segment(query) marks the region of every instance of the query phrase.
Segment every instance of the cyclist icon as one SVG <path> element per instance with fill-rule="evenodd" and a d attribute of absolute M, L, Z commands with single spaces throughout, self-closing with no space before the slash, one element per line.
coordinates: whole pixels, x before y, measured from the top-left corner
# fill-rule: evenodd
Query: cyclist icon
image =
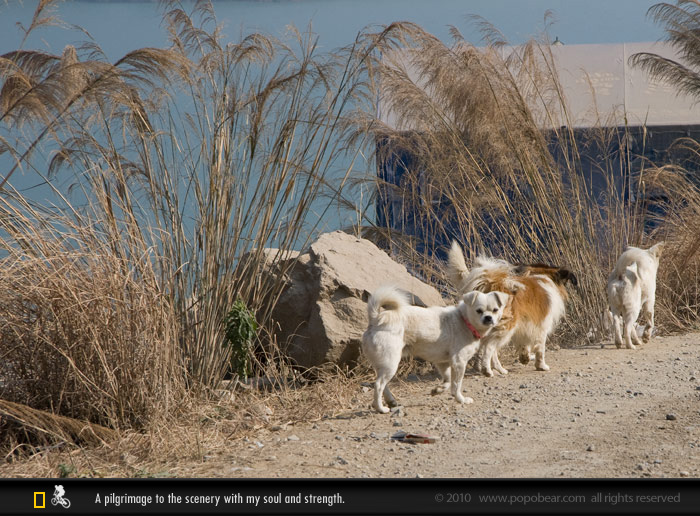
<path fill-rule="evenodd" d="M 55 505 L 60 505 L 67 509 L 70 507 L 70 500 L 64 497 L 65 491 L 62 485 L 55 485 L 55 490 L 53 494 L 53 498 L 51 500 L 52 505 L 57 506 Z"/>

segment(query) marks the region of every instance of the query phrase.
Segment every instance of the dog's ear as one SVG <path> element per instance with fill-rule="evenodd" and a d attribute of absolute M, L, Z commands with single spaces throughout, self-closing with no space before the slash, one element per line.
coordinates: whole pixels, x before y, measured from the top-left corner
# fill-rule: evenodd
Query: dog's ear
<path fill-rule="evenodd" d="M 665 241 L 661 241 L 650 248 L 648 251 L 654 256 L 655 256 L 658 260 L 661 255 L 665 245 Z"/>
<path fill-rule="evenodd" d="M 472 306 L 476 303 L 479 293 L 478 291 L 471 291 L 464 295 L 463 296 L 463 302 L 467 305 Z"/>
<path fill-rule="evenodd" d="M 509 294 L 502 292 L 498 291 L 494 291 L 493 293 L 496 298 L 498 306 L 498 308 L 500 308 L 506 305 L 510 296 Z"/>

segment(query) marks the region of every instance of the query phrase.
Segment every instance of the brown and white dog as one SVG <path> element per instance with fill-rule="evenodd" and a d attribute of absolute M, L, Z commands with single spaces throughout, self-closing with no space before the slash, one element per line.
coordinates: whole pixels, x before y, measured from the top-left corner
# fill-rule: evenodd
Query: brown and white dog
<path fill-rule="evenodd" d="M 545 348 L 546 340 L 564 315 L 568 294 L 565 283 L 577 284 L 576 276 L 568 269 L 540 264 L 526 265 L 513 265 L 506 261 L 487 257 L 477 257 L 471 271 L 467 268 L 462 250 L 454 241 L 448 255 L 448 277 L 456 289 L 461 293 L 473 290 L 484 292 L 499 291 L 510 293 L 510 298 L 499 323 L 481 342 L 481 372 L 487 376 L 493 376 L 493 368 L 504 375 L 508 372 L 501 364 L 498 358 L 498 350 L 511 341 L 517 346 L 521 363 L 529 364 L 531 351 L 535 352 L 535 366 L 537 370 L 546 371 L 550 369 L 545 360 Z"/>

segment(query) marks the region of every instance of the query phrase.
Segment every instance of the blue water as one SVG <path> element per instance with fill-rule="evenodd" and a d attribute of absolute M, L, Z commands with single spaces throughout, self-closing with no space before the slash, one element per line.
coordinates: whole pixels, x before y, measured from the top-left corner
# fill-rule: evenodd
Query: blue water
<path fill-rule="evenodd" d="M 467 16 L 476 14 L 490 21 L 513 44 L 521 43 L 544 29 L 544 11 L 553 8 L 555 21 L 549 29 L 552 39 L 556 36 L 566 44 L 657 40 L 663 36 L 662 30 L 647 19 L 645 13 L 654 0 L 407 0 L 287 0 L 267 1 L 245 0 L 213 1 L 219 23 L 223 24 L 225 37 L 234 41 L 251 32 L 259 31 L 284 38 L 290 24 L 304 30 L 309 28 L 318 35 L 318 45 L 323 52 L 351 44 L 359 31 L 370 25 L 382 25 L 401 20 L 415 22 L 445 41 L 450 41 L 449 27 L 454 24 L 469 41 L 478 44 L 483 36 Z M 75 45 L 90 38 L 98 43 L 112 62 L 132 49 L 150 46 L 167 46 L 167 34 L 161 22 L 162 10 L 158 2 L 69 0 L 59 4 L 56 13 L 65 23 L 81 27 L 86 33 L 74 28 L 58 27 L 41 28 L 24 43 L 24 48 L 42 49 L 59 54 L 67 43 Z M 36 2 L 30 1 L 5 3 L 0 0 L 0 54 L 17 49 L 21 43 L 23 33 L 16 23 L 29 25 Z M 31 170 L 13 176 L 12 185 L 39 200 L 50 195 L 48 188 L 39 186 L 43 180 Z M 327 214 L 324 229 L 331 230 L 354 222 L 337 214 Z M 357 168 L 371 171 L 371 163 L 359 161 Z M 3 176 L 7 163 L 0 159 L 0 172 Z M 186 8 L 194 3 L 185 1 Z"/>
<path fill-rule="evenodd" d="M 521 43 L 542 30 L 545 10 L 553 10 L 555 20 L 550 29 L 551 36 L 558 36 L 565 44 L 604 43 L 657 40 L 663 36 L 663 31 L 646 18 L 646 11 L 656 0 L 358 0 L 222 0 L 214 2 L 217 18 L 224 24 L 225 34 L 236 40 L 241 33 L 260 31 L 282 36 L 287 25 L 292 24 L 302 29 L 311 24 L 323 48 L 332 49 L 351 43 L 358 31 L 369 25 L 380 25 L 403 20 L 417 23 L 443 40 L 449 40 L 449 26 L 454 24 L 473 44 L 481 40 L 479 29 L 469 22 L 468 15 L 480 15 L 498 28 L 512 44 Z M 161 11 L 158 2 L 68 0 L 59 5 L 57 13 L 65 22 L 84 27 L 113 59 L 130 49 L 144 46 L 160 46 L 166 44 L 166 34 L 161 25 Z M 0 54 L 16 48 L 20 31 L 13 25 L 19 20 L 28 26 L 36 2 L 26 0 L 21 2 L 0 3 Z M 82 40 L 83 36 L 75 31 L 70 35 L 59 29 L 43 30 L 40 38 L 31 38 L 30 45 L 56 51 L 67 43 Z"/>

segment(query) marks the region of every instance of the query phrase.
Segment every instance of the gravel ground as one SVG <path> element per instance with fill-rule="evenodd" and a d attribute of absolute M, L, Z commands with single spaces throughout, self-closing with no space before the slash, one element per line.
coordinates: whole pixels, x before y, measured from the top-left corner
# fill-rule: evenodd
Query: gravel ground
<path fill-rule="evenodd" d="M 371 388 L 358 383 L 355 407 L 338 408 L 338 416 L 313 423 L 262 430 L 232 443 L 228 453 L 208 457 L 204 463 L 192 467 L 187 476 L 230 477 L 351 477 L 356 478 L 417 477 L 700 477 L 700 333 L 654 339 L 637 350 L 619 350 L 610 345 L 548 351 L 549 372 L 538 372 L 530 365 L 511 364 L 509 375 L 490 379 L 469 373 L 463 385 L 465 394 L 474 398 L 474 404 L 458 405 L 449 395 L 431 396 L 430 389 L 438 383 L 437 377 L 409 375 L 406 379 L 393 381 L 392 390 L 402 406 L 399 410 L 383 415 L 370 411 Z M 432 444 L 404 444 L 390 438 L 399 431 L 430 434 L 438 439 Z"/>

